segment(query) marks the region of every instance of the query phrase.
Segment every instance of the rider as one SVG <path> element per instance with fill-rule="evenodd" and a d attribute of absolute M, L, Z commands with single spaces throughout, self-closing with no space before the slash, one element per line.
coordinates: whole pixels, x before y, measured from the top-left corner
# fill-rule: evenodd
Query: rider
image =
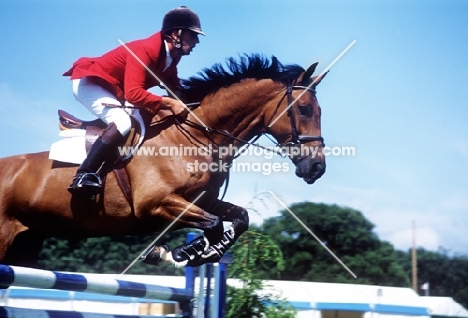
<path fill-rule="evenodd" d="M 100 193 L 102 189 L 101 179 L 99 175 L 105 162 L 111 164 L 119 157 L 118 147 L 122 146 L 131 128 L 130 114 L 144 110 L 153 115 L 161 109 L 168 109 L 176 116 L 186 117 L 188 113 L 187 107 L 174 98 L 156 95 L 146 91 L 151 87 L 164 84 L 175 94 L 179 96 L 181 87 L 177 74 L 177 65 L 183 55 L 189 55 L 198 42 L 198 35 L 203 33 L 198 15 L 187 7 L 182 6 L 169 11 L 164 17 L 161 30 L 145 39 L 137 40 L 118 47 L 99 57 L 93 58 L 83 57 L 76 61 L 71 69 L 62 75 L 71 76 L 74 96 L 80 102 L 92 113 L 108 124 L 89 151 L 87 157 L 79 167 L 75 176 L 67 191 L 73 194 L 89 194 L 94 195 Z M 161 84 L 150 72 L 146 70 L 145 65 L 163 82 Z"/>

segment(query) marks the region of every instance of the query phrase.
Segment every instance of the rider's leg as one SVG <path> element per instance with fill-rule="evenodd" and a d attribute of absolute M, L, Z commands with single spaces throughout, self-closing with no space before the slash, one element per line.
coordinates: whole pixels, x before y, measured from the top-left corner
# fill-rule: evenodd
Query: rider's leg
<path fill-rule="evenodd" d="M 128 107 L 129 112 L 119 107 L 121 104 L 114 95 L 104 88 L 92 82 L 88 78 L 84 77 L 84 78 L 73 80 L 73 92 L 76 99 L 81 103 L 93 114 L 101 119 L 109 125 L 112 121 L 116 124 L 118 131 L 125 137 L 131 128 L 131 121 L 129 116 L 133 111 L 130 104 L 126 103 Z M 115 104 L 115 108 L 111 106 Z"/>
<path fill-rule="evenodd" d="M 118 147 L 123 145 L 125 141 L 124 136 L 117 130 L 117 126 L 112 122 L 101 134 L 92 146 L 86 158 L 77 170 L 77 172 L 71 184 L 68 189 L 72 194 L 77 194 L 81 193 L 95 195 L 101 192 L 102 188 L 102 184 L 100 174 L 104 170 L 100 168 L 106 164 L 110 166 L 119 156 Z"/>
<path fill-rule="evenodd" d="M 102 189 L 101 178 L 98 173 L 104 163 L 111 163 L 117 159 L 119 154 L 118 147 L 123 145 L 125 141 L 125 137 L 131 129 L 131 120 L 129 114 L 121 108 L 106 106 L 109 105 L 120 105 L 120 103 L 111 93 L 100 86 L 91 82 L 85 78 L 73 80 L 73 90 L 75 97 L 95 115 L 100 118 L 109 125 L 101 134 L 89 151 L 87 157 L 78 169 L 75 177 L 69 188 L 70 193 L 98 194 Z"/>

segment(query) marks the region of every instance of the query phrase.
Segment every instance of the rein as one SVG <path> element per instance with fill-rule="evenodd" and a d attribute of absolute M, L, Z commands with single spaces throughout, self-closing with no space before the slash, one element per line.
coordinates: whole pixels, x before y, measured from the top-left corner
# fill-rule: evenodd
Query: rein
<path fill-rule="evenodd" d="M 308 135 L 302 135 L 298 134 L 296 123 L 292 111 L 292 91 L 301 89 L 304 90 L 308 90 L 315 95 L 317 90 L 305 86 L 295 85 L 289 85 L 286 90 L 285 94 L 279 102 L 274 112 L 270 118 L 267 127 L 272 121 L 274 116 L 277 112 L 284 98 L 287 97 L 288 106 L 289 108 L 287 112 L 290 120 L 292 135 L 292 140 L 284 145 L 275 142 L 267 135 L 263 131 L 254 137 L 253 141 L 248 141 L 234 136 L 227 131 L 203 126 L 193 121 L 186 119 L 182 124 L 176 117 L 175 120 L 178 126 L 182 128 L 183 123 L 187 123 L 196 128 L 207 131 L 209 133 L 216 133 L 237 141 L 242 143 L 248 147 L 253 146 L 269 151 L 271 151 L 283 157 L 285 156 L 284 152 L 266 147 L 258 144 L 255 142 L 263 135 L 264 135 L 275 143 L 277 147 L 288 146 L 297 146 L 304 143 L 320 141 L 322 146 L 324 146 L 324 139 L 322 136 Z M 193 109 L 199 106 L 201 103 L 191 103 L 189 107 Z M 234 155 L 233 159 L 237 158 L 242 154 L 242 150 L 238 154 Z"/>
<path fill-rule="evenodd" d="M 253 146 L 264 149 L 265 150 L 274 152 L 280 155 L 283 155 L 283 153 L 277 150 L 272 149 L 261 145 L 256 143 L 255 142 L 265 133 L 263 132 L 259 134 L 254 137 L 253 141 L 248 141 L 234 136 L 225 130 L 215 129 L 209 127 L 205 127 L 195 122 L 189 120 L 185 120 L 184 123 L 188 123 L 192 126 L 194 126 L 200 129 L 200 130 L 204 130 L 210 133 L 216 133 L 218 134 L 229 138 L 240 142 L 248 146 Z M 242 153 L 242 151 L 241 150 L 238 154 L 234 155 L 233 159 L 235 159 L 239 157 Z M 181 125 L 183 124 L 176 119 L 176 124 Z"/>
<path fill-rule="evenodd" d="M 224 136 L 242 143 L 248 147 L 253 146 L 276 153 L 283 157 L 287 156 L 288 154 L 285 155 L 284 151 L 273 149 L 257 144 L 256 142 L 263 134 L 277 145 L 276 146 L 280 148 L 284 146 L 298 146 L 305 143 L 320 141 L 323 148 L 325 139 L 321 136 L 309 135 L 300 135 L 298 132 L 295 120 L 292 111 L 292 105 L 293 101 L 292 96 L 292 91 L 300 89 L 304 90 L 308 90 L 315 95 L 316 93 L 315 89 L 310 87 L 295 85 L 288 85 L 285 94 L 278 103 L 274 112 L 270 118 L 267 126 L 272 122 L 273 118 L 278 111 L 281 104 L 286 96 L 289 108 L 287 113 L 290 118 L 292 140 L 282 145 L 276 142 L 262 131 L 254 137 L 252 141 L 245 140 L 234 136 L 225 130 L 216 129 L 204 126 L 196 122 L 186 119 L 181 123 L 175 116 L 174 119 L 178 127 L 186 133 L 190 135 L 187 129 L 183 128 L 184 123 L 209 133 L 215 133 Z M 230 170 L 228 169 L 223 193 L 220 200 L 224 198 L 229 184 Z M 191 110 L 201 105 L 199 103 L 193 103 L 189 106 Z M 241 150 L 233 156 L 231 161 L 239 157 L 243 151 Z"/>

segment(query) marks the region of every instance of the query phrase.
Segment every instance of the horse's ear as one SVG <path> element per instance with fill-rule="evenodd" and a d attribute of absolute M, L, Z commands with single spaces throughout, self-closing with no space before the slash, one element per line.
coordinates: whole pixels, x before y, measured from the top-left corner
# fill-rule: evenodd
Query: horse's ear
<path fill-rule="evenodd" d="M 318 64 L 318 62 L 317 62 L 315 63 L 314 63 L 310 66 L 309 67 L 304 73 L 302 77 L 301 84 L 303 85 L 307 85 L 307 83 L 310 77 L 311 77 L 315 70 Z"/>
<path fill-rule="evenodd" d="M 328 71 L 318 76 L 314 77 L 312 77 L 312 82 L 314 83 L 312 87 L 315 88 L 323 79 L 328 73 Z"/>

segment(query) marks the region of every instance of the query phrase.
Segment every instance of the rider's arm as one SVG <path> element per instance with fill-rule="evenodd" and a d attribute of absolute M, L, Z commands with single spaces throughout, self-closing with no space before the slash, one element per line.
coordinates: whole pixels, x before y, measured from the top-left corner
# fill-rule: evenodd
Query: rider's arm
<path fill-rule="evenodd" d="M 153 94 L 147 91 L 146 85 L 148 81 L 147 76 L 152 76 L 141 63 L 151 68 L 155 58 L 159 57 L 150 57 L 143 47 L 133 47 L 132 52 L 140 59 L 138 60 L 131 54 L 127 54 L 124 81 L 124 91 L 126 100 L 137 107 L 145 109 L 155 114 L 159 110 L 162 98 L 161 96 Z M 149 78 L 149 82 L 153 82 L 157 80 Z"/>

